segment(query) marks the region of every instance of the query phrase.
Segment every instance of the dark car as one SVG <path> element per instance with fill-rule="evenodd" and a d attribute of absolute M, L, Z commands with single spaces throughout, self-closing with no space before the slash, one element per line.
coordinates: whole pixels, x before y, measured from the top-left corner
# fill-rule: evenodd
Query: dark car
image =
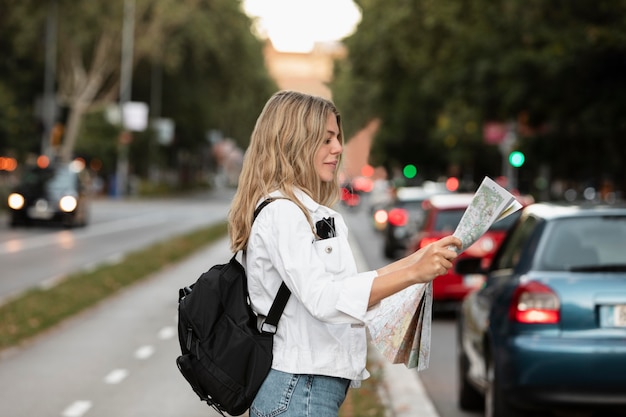
<path fill-rule="evenodd" d="M 87 193 L 87 188 L 82 180 L 79 172 L 70 165 L 59 165 L 54 167 L 44 168 L 29 168 L 22 174 L 19 185 L 10 194 L 7 201 L 11 226 L 26 225 L 38 222 L 57 222 L 67 227 L 84 226 L 88 223 L 89 209 L 89 203 Z"/>
<path fill-rule="evenodd" d="M 425 209 L 424 220 L 420 230 L 413 236 L 407 251 L 414 252 L 425 246 L 446 236 L 453 234 L 474 196 L 472 193 L 459 193 L 457 194 L 438 195 L 430 198 L 423 203 Z M 433 293 L 434 307 L 439 310 L 455 311 L 467 294 L 483 284 L 484 275 L 460 275 L 452 269 L 445 274 L 438 277 L 433 282 Z M 519 216 L 518 211 L 496 222 L 473 244 L 458 256 L 457 260 L 469 257 L 481 258 L 483 266 L 487 266 L 493 257 L 504 238 L 508 230 Z M 525 200 L 520 198 L 520 203 L 526 205 Z"/>
<path fill-rule="evenodd" d="M 465 298 L 457 319 L 459 376 L 458 403 L 463 410 L 484 409 L 487 417 L 535 416 L 543 410 L 558 411 L 562 415 L 583 415 L 600 410 L 601 415 L 611 415 L 615 410 L 626 411 L 626 207 L 564 205 L 541 203 L 524 208 L 518 221 L 507 235 L 488 269 L 481 271 L 480 260 L 467 258 L 456 263 L 458 273 L 486 273 L 485 285 Z"/>
<path fill-rule="evenodd" d="M 382 227 L 383 239 L 383 252 L 386 257 L 390 259 L 394 259 L 404 254 L 411 238 L 421 226 L 424 219 L 425 210 L 423 205 L 426 200 L 434 195 L 451 193 L 442 186 L 434 184 L 430 186 L 406 187 L 398 188 L 391 204 L 384 209 L 384 226 Z M 374 213 L 375 219 L 380 218 L 381 213 Z"/>

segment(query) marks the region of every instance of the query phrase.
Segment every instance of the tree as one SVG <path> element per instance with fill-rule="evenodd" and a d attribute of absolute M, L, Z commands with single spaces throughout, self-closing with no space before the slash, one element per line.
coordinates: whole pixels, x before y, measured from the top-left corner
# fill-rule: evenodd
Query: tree
<path fill-rule="evenodd" d="M 177 130 L 174 148 L 189 148 L 191 152 L 204 142 L 207 129 L 219 129 L 245 146 L 259 110 L 276 87 L 265 68 L 262 52 L 263 44 L 250 32 L 251 21 L 241 8 L 240 1 L 224 0 L 135 0 L 133 71 L 133 100 L 152 103 L 151 76 L 156 70 L 162 73 L 162 106 L 156 115 L 175 119 Z M 75 2 L 67 0 L 49 0 L 58 2 L 58 41 L 57 90 L 65 131 L 61 156 L 67 160 L 79 149 L 83 153 L 89 153 L 89 148 L 105 150 L 108 156 L 115 145 L 110 128 L 104 128 L 102 114 L 97 115 L 86 127 L 83 123 L 86 113 L 102 113 L 106 107 L 119 101 L 121 50 L 124 1 L 103 1 Z M 0 141 L 11 126 L 23 126 L 19 121 L 34 113 L 31 104 L 42 89 L 44 48 L 42 43 L 48 2 L 0 0 L 0 5 L 10 13 L 0 15 L 4 35 L 0 40 L 0 45 L 6 48 L 8 59 L 0 63 L 0 91 L 7 90 L 0 100 L 19 100 L 30 105 L 19 118 L 8 118 L 9 111 L 0 116 Z M 39 137 L 30 150 L 39 149 Z M 12 141 L 5 146 L 15 148 L 18 142 Z"/>
<path fill-rule="evenodd" d="M 86 112 L 96 107 L 112 103 L 119 95 L 121 37 L 124 14 L 123 2 L 80 2 L 62 1 L 60 5 L 59 46 L 59 82 L 58 86 L 59 98 L 69 108 L 69 112 L 61 157 L 67 161 L 71 158 L 79 132 L 81 120 Z M 132 0 L 135 2 L 134 31 L 133 66 L 140 61 L 157 55 L 170 33 L 183 25 L 196 8 L 200 0 L 186 0 L 182 1 L 168 0 Z"/>
<path fill-rule="evenodd" d="M 33 45 L 33 41 L 42 35 L 42 30 L 34 21 L 40 21 L 35 13 L 32 17 L 32 21 L 27 19 L 28 15 L 24 13 L 21 2 L 6 0 L 0 0 L 0 27 L 2 31 L 0 38 L 0 48 L 4 57 L 0 62 L 0 121 L 0 152 L 4 153 L 10 150 L 20 156 L 39 147 L 41 139 L 40 125 L 37 123 L 35 102 L 43 86 L 43 50 Z"/>
<path fill-rule="evenodd" d="M 455 159 L 467 167 L 477 149 L 492 152 L 482 141 L 480 128 L 485 120 L 518 121 L 520 142 L 529 157 L 522 170 L 529 188 L 542 165 L 551 166 L 553 177 L 596 183 L 606 176 L 622 182 L 622 190 L 626 186 L 620 162 L 626 155 L 620 139 L 626 132 L 626 123 L 621 115 L 626 107 L 626 97 L 611 93 L 626 88 L 626 26 L 624 22 L 626 3 L 607 0 L 559 1 L 459 0 L 448 2 L 436 2 L 429 0 L 402 0 L 390 3 L 379 0 L 358 0 L 363 12 L 363 19 L 356 33 L 346 40 L 349 53 L 346 61 L 338 63 L 337 76 L 333 89 L 334 99 L 361 123 L 371 117 L 379 117 L 384 121 L 377 139 L 377 155 L 387 160 L 404 160 L 427 154 L 431 170 L 443 172 Z M 483 166 L 475 170 L 475 176 L 485 175 L 491 168 Z M 453 153 L 445 144 L 456 140 Z"/>

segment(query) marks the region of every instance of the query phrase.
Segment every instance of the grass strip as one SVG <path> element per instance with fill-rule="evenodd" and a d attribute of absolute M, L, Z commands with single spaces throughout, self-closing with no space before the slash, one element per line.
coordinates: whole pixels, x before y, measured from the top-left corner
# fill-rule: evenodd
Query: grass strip
<path fill-rule="evenodd" d="M 386 409 L 380 398 L 380 390 L 383 383 L 383 371 L 381 363 L 368 359 L 367 368 L 370 373 L 370 377 L 362 382 L 360 388 L 354 389 L 349 389 L 345 401 L 339 411 L 339 417 L 385 417 L 387 414 Z"/>
<path fill-rule="evenodd" d="M 34 288 L 0 306 L 0 350 L 17 345 L 26 340 L 95 304 L 125 287 L 141 280 L 170 264 L 181 260 L 200 248 L 226 235 L 227 231 L 227 222 L 221 222 L 216 224 L 154 244 L 146 248 L 128 253 L 121 262 L 115 264 L 101 265 L 90 271 L 70 274 L 56 285 L 48 289 Z"/>

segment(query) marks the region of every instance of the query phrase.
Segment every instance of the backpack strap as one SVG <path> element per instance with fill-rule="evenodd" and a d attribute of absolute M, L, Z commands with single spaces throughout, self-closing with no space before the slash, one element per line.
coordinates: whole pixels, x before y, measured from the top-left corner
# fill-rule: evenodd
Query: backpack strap
<path fill-rule="evenodd" d="M 283 281 L 274 300 L 266 318 L 261 327 L 261 331 L 264 333 L 276 334 L 278 322 L 280 318 L 288 300 L 291 294 L 289 289 Z"/>
<path fill-rule="evenodd" d="M 274 300 L 266 318 L 261 327 L 262 332 L 267 333 L 276 334 L 277 326 L 279 320 L 291 294 L 290 290 L 283 281 Z M 253 220 L 254 221 L 262 209 L 277 198 L 266 198 L 255 210 Z"/>
<path fill-rule="evenodd" d="M 278 198 L 267 198 L 255 209 L 253 217 L 253 221 L 254 221 L 262 209 L 266 206 L 273 201 L 277 199 Z"/>

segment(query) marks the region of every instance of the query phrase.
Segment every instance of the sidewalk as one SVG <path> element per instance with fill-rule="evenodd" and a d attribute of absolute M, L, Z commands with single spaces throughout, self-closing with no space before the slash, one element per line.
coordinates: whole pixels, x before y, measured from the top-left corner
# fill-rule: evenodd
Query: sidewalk
<path fill-rule="evenodd" d="M 390 364 L 375 348 L 370 346 L 370 358 L 372 358 L 382 365 L 383 371 L 384 385 L 380 394 L 384 397 L 382 400 L 389 404 L 388 417 L 440 417 L 425 390 L 416 370 L 407 368 L 402 364 Z M 367 265 L 357 243 L 352 240 L 351 245 L 359 272 L 367 270 Z"/>

